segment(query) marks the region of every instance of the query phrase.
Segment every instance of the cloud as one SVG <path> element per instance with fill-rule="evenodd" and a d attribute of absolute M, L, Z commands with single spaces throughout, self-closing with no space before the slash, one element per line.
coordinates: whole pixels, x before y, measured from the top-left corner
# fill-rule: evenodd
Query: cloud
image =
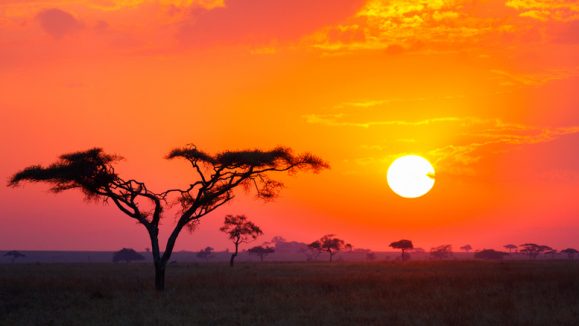
<path fill-rule="evenodd" d="M 513 8 L 519 11 L 521 17 L 528 17 L 542 21 L 550 21 L 567 22 L 579 20 L 579 4 L 577 1 L 569 0 L 510 0 L 506 2 L 506 6 Z"/>
<path fill-rule="evenodd" d="M 260 44 L 270 42 L 274 40 L 279 41 L 297 40 L 329 24 L 336 24 L 354 14 L 364 2 L 360 0 L 335 0 L 331 1 L 319 0 L 230 0 L 225 2 L 224 7 L 209 11 L 193 11 L 188 19 L 183 22 L 178 35 L 184 42 L 196 44 L 205 44 L 213 42 L 247 42 L 253 44 Z"/>
<path fill-rule="evenodd" d="M 347 115 L 343 113 L 336 114 L 312 114 L 304 115 L 303 117 L 308 124 L 317 124 L 329 126 L 341 126 L 365 128 L 384 126 L 405 126 L 412 127 L 429 125 L 437 123 L 454 122 L 461 121 L 462 119 L 454 117 L 446 117 L 413 121 L 397 120 L 392 120 L 355 122 L 346 120 Z"/>
<path fill-rule="evenodd" d="M 557 80 L 562 80 L 578 76 L 579 74 L 579 67 L 571 67 L 567 69 L 553 69 L 535 73 L 515 73 L 497 69 L 490 70 L 490 72 L 496 76 L 501 86 L 513 86 L 517 85 L 526 86 L 536 86 L 545 84 Z"/>
<path fill-rule="evenodd" d="M 42 28 L 46 32 L 54 38 L 59 39 L 65 36 L 76 32 L 82 28 L 83 24 L 72 15 L 65 11 L 58 9 L 54 8 L 52 9 L 47 9 L 40 12 L 36 17 Z"/>
<path fill-rule="evenodd" d="M 531 40 L 540 42 L 550 38 L 559 37 L 561 29 L 547 23 L 554 22 L 571 22 L 579 19 L 579 6 L 576 1 L 564 0 L 512 0 L 507 2 L 495 0 L 481 2 L 465 0 L 368 0 L 357 14 L 337 25 L 328 26 L 314 34 L 308 40 L 313 47 L 326 52 L 335 53 L 359 51 L 380 50 L 395 54 L 407 51 L 442 51 L 474 49 L 484 48 L 484 45 L 499 45 L 507 42 L 511 45 L 518 40 L 526 43 Z M 528 17 L 545 23 L 541 25 L 529 21 Z"/>
<path fill-rule="evenodd" d="M 579 126 L 555 127 L 544 127 L 508 122 L 498 119 L 493 119 L 473 117 L 444 117 L 416 120 L 380 120 L 360 122 L 348 120 L 347 114 L 312 115 L 303 116 L 306 122 L 312 124 L 318 124 L 333 127 L 384 128 L 384 134 L 388 134 L 388 129 L 396 128 L 396 135 L 409 134 L 419 138 L 399 138 L 395 140 L 401 146 L 394 146 L 392 142 L 385 145 L 381 144 L 366 144 L 361 147 L 367 152 L 375 152 L 379 155 L 361 157 L 355 160 L 359 165 L 366 166 L 374 164 L 384 165 L 394 158 L 406 153 L 395 151 L 396 148 L 411 148 L 415 145 L 423 147 L 419 152 L 433 160 L 436 164 L 440 173 L 452 175 L 472 175 L 476 174 L 475 164 L 487 157 L 509 151 L 519 146 L 540 144 L 550 142 L 569 135 L 579 135 Z M 435 134 L 434 130 L 441 130 L 441 128 L 451 134 L 452 144 L 425 142 L 424 137 L 430 137 Z"/>

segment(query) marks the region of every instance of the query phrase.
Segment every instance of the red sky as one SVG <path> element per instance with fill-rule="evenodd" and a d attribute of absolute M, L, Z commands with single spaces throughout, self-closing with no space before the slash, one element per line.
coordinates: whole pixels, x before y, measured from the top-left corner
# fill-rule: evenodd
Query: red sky
<path fill-rule="evenodd" d="M 390 242 L 406 237 L 422 248 L 449 243 L 457 247 L 469 243 L 476 248 L 498 248 L 507 243 L 539 242 L 561 249 L 579 245 L 579 157 L 577 150 L 579 143 L 579 3 L 566 0 L 417 1 L 413 0 L 122 0 L 5 0 L 0 3 L 0 149 L 0 177 L 6 181 L 13 173 L 31 164 L 47 164 L 63 153 L 98 146 L 127 158 L 118 166 L 124 176 L 145 181 L 156 189 L 189 184 L 187 164 L 162 159 L 173 148 L 192 143 L 211 153 L 226 149 L 266 148 L 281 145 L 315 153 L 330 162 L 333 168 L 318 175 L 281 176 L 287 187 L 276 201 L 265 204 L 243 193 L 231 204 L 205 218 L 195 233 L 183 233 L 176 250 L 194 250 L 209 245 L 221 250 L 229 245 L 218 229 L 225 214 L 245 213 L 265 230 L 264 242 L 277 235 L 307 243 L 332 232 L 358 247 L 385 250 Z M 141 250 L 149 246 L 144 229 L 112 207 L 82 201 L 80 193 L 50 194 L 45 184 L 11 188 L 0 186 L 0 249 L 73 249 L 110 250 L 128 246 Z M 436 186 L 427 196 L 412 200 L 399 198 L 388 189 L 384 175 L 393 158 L 412 152 L 431 160 L 437 169 Z M 166 216 L 163 232 L 175 222 L 172 216 Z"/>

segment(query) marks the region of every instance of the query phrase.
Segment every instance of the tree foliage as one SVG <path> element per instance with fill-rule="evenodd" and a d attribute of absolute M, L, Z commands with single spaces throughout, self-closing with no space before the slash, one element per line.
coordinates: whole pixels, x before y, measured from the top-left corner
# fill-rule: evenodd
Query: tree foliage
<path fill-rule="evenodd" d="M 248 252 L 250 255 L 254 255 L 259 257 L 262 262 L 266 256 L 275 252 L 275 249 L 272 247 L 267 245 L 263 245 L 261 246 L 256 246 L 249 249 L 248 248 Z"/>
<path fill-rule="evenodd" d="M 334 236 L 334 234 L 327 234 L 322 237 L 318 240 L 315 241 L 307 246 L 314 251 L 318 251 L 319 253 L 323 252 L 327 252 L 329 255 L 329 261 L 332 262 L 333 260 L 333 256 L 337 253 L 345 248 L 345 241 Z"/>
<path fill-rule="evenodd" d="M 468 253 L 469 252 L 472 250 L 472 246 L 470 244 L 466 244 L 466 245 L 460 247 L 460 249 Z"/>
<path fill-rule="evenodd" d="M 389 246 L 395 249 L 400 249 L 401 251 L 401 260 L 404 261 L 408 260 L 409 258 L 408 254 L 405 252 L 408 250 L 412 250 L 414 247 L 412 241 L 404 239 L 398 241 L 390 243 L 390 245 Z"/>
<path fill-rule="evenodd" d="M 561 251 L 562 254 L 566 254 L 571 261 L 578 252 L 579 254 L 579 251 L 573 248 L 567 248 Z"/>
<path fill-rule="evenodd" d="M 519 247 L 516 245 L 512 244 L 508 244 L 503 246 L 505 249 L 509 250 L 509 253 L 511 253 L 517 249 Z"/>
<path fill-rule="evenodd" d="M 432 248 L 430 252 L 431 257 L 435 258 L 436 259 L 446 259 L 451 257 L 452 255 L 452 246 L 447 244 L 448 245 L 443 245 L 436 247 Z"/>
<path fill-rule="evenodd" d="M 209 246 L 199 251 L 196 255 L 196 257 L 201 259 L 208 260 L 213 256 L 213 254 L 214 248 L 213 248 Z"/>
<path fill-rule="evenodd" d="M 16 186 L 24 182 L 44 182 L 51 185 L 50 190 L 58 193 L 66 190 L 77 189 L 83 192 L 87 199 L 93 200 L 110 201 L 125 214 L 145 227 L 151 240 L 151 247 L 156 273 L 156 289 L 164 290 L 165 268 L 172 254 L 176 240 L 184 227 L 192 228 L 203 217 L 235 198 L 235 190 L 240 186 L 247 191 L 254 190 L 258 198 L 269 200 L 273 199 L 283 187 L 282 183 L 271 178 L 271 173 L 286 172 L 291 174 L 301 171 L 311 171 L 316 173 L 329 167 L 328 163 L 309 153 L 294 155 L 290 148 L 278 147 L 268 151 L 258 150 L 226 151 L 215 154 L 209 154 L 192 145 L 171 150 L 166 159 L 183 159 L 191 165 L 193 172 L 184 183 L 188 186 L 155 192 L 148 188 L 145 183 L 134 179 L 125 179 L 118 175 L 114 168 L 114 164 L 121 160 L 120 156 L 105 153 L 100 147 L 61 155 L 57 161 L 45 167 L 38 165 L 29 166 L 13 175 L 9 181 L 9 186 Z M 168 238 L 163 252 L 159 244 L 159 224 L 166 210 L 176 204 L 178 208 L 176 222 Z"/>
<path fill-rule="evenodd" d="M 238 255 L 239 245 L 243 243 L 247 243 L 253 241 L 258 237 L 263 234 L 262 230 L 258 226 L 252 222 L 244 215 L 225 215 L 224 225 L 219 230 L 227 234 L 229 239 L 234 243 L 235 250 L 231 257 L 230 262 L 230 266 L 233 266 L 235 257 Z"/>
<path fill-rule="evenodd" d="M 530 259 L 535 259 L 539 256 L 538 255 L 547 251 L 554 250 L 550 247 L 545 245 L 540 245 L 533 243 L 526 243 L 521 245 L 520 246 L 521 250 L 520 248 L 519 252 L 528 255 Z"/>
<path fill-rule="evenodd" d="M 140 261 L 146 259 L 141 254 L 137 253 L 134 249 L 128 248 L 124 248 L 114 253 L 113 256 L 112 261 L 115 263 L 122 261 L 124 261 L 128 263 L 132 261 Z"/>

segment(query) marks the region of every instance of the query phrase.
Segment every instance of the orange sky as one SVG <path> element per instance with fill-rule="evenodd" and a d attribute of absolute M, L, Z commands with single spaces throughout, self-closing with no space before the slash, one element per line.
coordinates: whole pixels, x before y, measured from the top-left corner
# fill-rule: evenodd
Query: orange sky
<path fill-rule="evenodd" d="M 218 229 L 225 214 L 245 213 L 265 230 L 264 242 L 277 235 L 307 243 L 327 233 L 335 233 L 357 247 L 385 250 L 390 242 L 406 237 L 425 249 L 449 242 L 457 248 L 469 242 L 475 248 L 498 248 L 507 243 L 539 242 L 559 248 L 579 245 L 579 95 L 579 3 L 567 0 L 491 0 L 487 1 L 353 0 L 5 0 L 0 2 L 0 176 L 3 180 L 27 165 L 52 162 L 61 153 L 97 146 L 126 157 L 119 168 L 124 176 L 144 180 L 157 189 L 188 184 L 186 163 L 163 160 L 169 149 L 191 143 L 210 152 L 281 145 L 315 153 L 330 162 L 333 168 L 318 175 L 281 176 L 287 186 L 277 201 L 265 204 L 241 193 L 236 201 L 204 219 L 195 234 L 183 233 L 176 250 L 198 250 L 207 244 L 221 250 L 229 245 Z M 49 194 L 47 185 L 28 185 L 14 189 L 0 186 L 0 249 L 116 249 L 129 246 L 141 250 L 149 246 L 144 229 L 112 207 L 83 202 L 80 193 Z M 404 153 L 417 153 L 434 162 L 438 179 L 432 192 L 423 198 L 410 200 L 397 197 L 387 188 L 385 174 L 390 161 Z M 165 220 L 165 235 L 175 219 L 169 215 Z"/>

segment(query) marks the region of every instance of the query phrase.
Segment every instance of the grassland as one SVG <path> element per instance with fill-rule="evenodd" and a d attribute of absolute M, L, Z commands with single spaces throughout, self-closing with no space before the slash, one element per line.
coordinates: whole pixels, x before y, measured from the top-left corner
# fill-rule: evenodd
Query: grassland
<path fill-rule="evenodd" d="M 167 290 L 164 294 L 155 293 L 152 286 L 152 266 L 145 264 L 0 264 L 0 325 L 219 325 L 223 324 L 244 325 L 528 325 L 579 325 L 579 263 L 566 261 L 536 262 L 501 262 L 452 261 L 424 262 L 333 263 L 244 263 L 232 269 L 221 263 L 174 265 L 167 270 Z"/>

